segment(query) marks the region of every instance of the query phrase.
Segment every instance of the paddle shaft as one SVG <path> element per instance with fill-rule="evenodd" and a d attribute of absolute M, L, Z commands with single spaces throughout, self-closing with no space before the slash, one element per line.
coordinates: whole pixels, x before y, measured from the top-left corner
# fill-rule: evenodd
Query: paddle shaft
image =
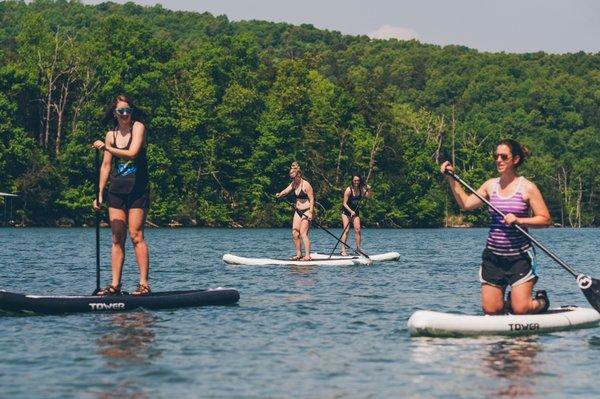
<path fill-rule="evenodd" d="M 515 228 L 527 237 L 537 246 L 551 258 L 555 261 L 576 278 L 580 275 L 574 269 L 552 252 L 548 249 L 536 239 L 530 235 L 527 231 L 520 226 L 514 223 Z M 472 187 L 453 172 L 449 170 L 446 170 L 445 173 L 464 186 L 482 201 L 501 216 L 505 218 L 505 214 L 500 211 L 497 207 L 492 204 L 485 198 L 478 193 Z"/>
<path fill-rule="evenodd" d="M 100 212 L 95 210 L 95 223 L 96 245 L 96 292 L 100 291 Z M 95 154 L 95 195 L 97 206 L 99 199 L 99 175 L 100 163 L 99 156 L 100 150 L 96 149 Z"/>
<path fill-rule="evenodd" d="M 313 218 L 312 222 L 316 225 L 334 238 L 340 243 L 344 244 L 339 238 L 321 225 Z M 304 211 L 297 209 L 295 205 L 291 203 L 288 203 L 293 207 L 294 211 L 298 212 L 301 216 L 304 216 Z M 361 251 L 357 249 L 353 250 L 359 254 L 367 258 L 367 259 L 371 259 L 368 255 Z"/>

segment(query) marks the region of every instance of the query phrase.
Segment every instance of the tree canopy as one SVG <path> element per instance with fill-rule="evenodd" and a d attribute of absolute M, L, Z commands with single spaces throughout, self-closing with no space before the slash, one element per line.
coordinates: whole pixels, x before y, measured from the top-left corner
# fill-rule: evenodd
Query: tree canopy
<path fill-rule="evenodd" d="M 93 6 L 70 0 L 0 1 L 0 190 L 20 193 L 20 219 L 29 224 L 52 225 L 65 218 L 77 225 L 90 223 L 95 174 L 91 142 L 104 136 L 103 112 L 116 94 L 130 94 L 146 112 L 152 204 L 148 218 L 159 225 L 174 220 L 187 225 L 216 226 L 281 226 L 289 223 L 289 208 L 272 196 L 290 183 L 287 175 L 291 161 L 297 160 L 314 187 L 321 221 L 338 224 L 342 195 L 353 173 L 363 175 L 374 190 L 373 198 L 361 205 L 367 226 L 430 227 L 453 223 L 485 223 L 486 211 L 461 215 L 441 180 L 436 163 L 446 159 L 453 161 L 462 177 L 477 186 L 495 173 L 491 155 L 500 138 L 515 138 L 534 152 L 521 171 L 539 186 L 557 223 L 569 226 L 600 225 L 600 177 L 592 169 L 600 159 L 600 55 L 582 53 L 555 55 L 542 52 L 522 54 L 484 53 L 461 46 L 434 46 L 413 41 L 379 40 L 316 29 L 312 26 L 256 21 L 230 22 L 226 17 L 109 2 Z"/>

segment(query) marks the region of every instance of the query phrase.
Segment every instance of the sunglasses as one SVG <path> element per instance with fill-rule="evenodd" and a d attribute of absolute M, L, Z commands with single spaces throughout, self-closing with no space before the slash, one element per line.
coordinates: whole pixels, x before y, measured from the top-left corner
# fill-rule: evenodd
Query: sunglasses
<path fill-rule="evenodd" d="M 123 115 L 132 114 L 133 110 L 133 108 L 129 108 L 130 107 L 126 108 L 116 108 L 115 111 L 116 114 L 123 116 Z"/>
<path fill-rule="evenodd" d="M 494 153 L 493 155 L 493 159 L 496 160 L 500 157 L 502 161 L 506 161 L 512 157 L 507 154 L 502 154 Z"/>

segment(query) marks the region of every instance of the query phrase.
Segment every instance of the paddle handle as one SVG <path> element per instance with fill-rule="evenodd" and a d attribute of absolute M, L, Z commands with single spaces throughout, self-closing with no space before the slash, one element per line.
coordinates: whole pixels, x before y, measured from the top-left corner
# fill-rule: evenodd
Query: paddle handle
<path fill-rule="evenodd" d="M 529 234 L 525 229 L 518 225 L 514 223 L 514 227 L 527 237 L 537 246 L 550 257 L 576 278 L 580 275 L 574 269 L 552 252 L 548 249 L 536 239 Z M 505 214 L 498 209 L 497 207 L 490 203 L 487 199 L 482 196 L 473 188 L 452 171 L 446 169 L 445 173 L 464 186 L 482 201 L 501 216 L 505 218 Z"/>
<path fill-rule="evenodd" d="M 96 289 L 95 294 L 100 290 L 100 212 L 95 210 L 95 227 L 96 249 Z M 96 149 L 95 152 L 95 198 L 98 205 L 99 197 L 99 180 L 100 158 L 100 150 Z"/>

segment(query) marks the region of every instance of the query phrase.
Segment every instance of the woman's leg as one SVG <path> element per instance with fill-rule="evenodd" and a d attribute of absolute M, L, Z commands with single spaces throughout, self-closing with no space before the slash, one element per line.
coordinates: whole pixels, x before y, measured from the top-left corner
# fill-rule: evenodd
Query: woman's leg
<path fill-rule="evenodd" d="M 483 283 L 481 286 L 481 301 L 482 309 L 484 313 L 490 315 L 494 315 L 503 313 L 504 309 L 504 296 L 505 288 Z"/>
<path fill-rule="evenodd" d="M 125 210 L 117 208 L 109 208 L 108 211 L 112 235 L 111 261 L 112 277 L 111 285 L 116 288 L 121 284 L 121 279 L 122 269 L 125 257 L 124 247 L 126 235 L 126 226 L 127 226 Z"/>
<path fill-rule="evenodd" d="M 295 213 L 294 211 L 293 221 L 292 232 L 292 236 L 294 244 L 295 250 L 295 257 L 299 260 L 302 256 L 301 247 L 300 232 L 301 218 L 296 211 Z"/>
<path fill-rule="evenodd" d="M 311 260 L 310 253 L 311 248 L 310 247 L 310 243 L 309 234 L 308 236 L 310 226 L 310 222 L 307 218 L 303 218 L 300 223 L 300 236 L 304 245 L 305 252 L 305 256 L 301 259 L 304 260 Z"/>
<path fill-rule="evenodd" d="M 346 257 L 347 253 L 347 245 L 346 245 L 349 232 L 349 227 L 350 219 L 346 214 L 342 212 L 343 232 L 341 237 L 342 245 L 341 255 Z"/>
<path fill-rule="evenodd" d="M 148 286 L 149 270 L 149 254 L 147 244 L 144 235 L 144 226 L 146 218 L 146 210 L 141 208 L 131 208 L 128 214 L 129 228 L 129 232 L 140 274 L 139 284 L 142 285 Z"/>
<path fill-rule="evenodd" d="M 361 223 L 360 218 L 359 216 L 355 216 L 353 222 L 354 231 L 355 235 L 356 248 L 360 251 L 362 251 L 361 242 Z"/>
<path fill-rule="evenodd" d="M 535 283 L 535 279 L 532 279 L 523 283 L 511 287 L 511 306 L 514 314 L 526 314 L 537 313 L 543 309 L 545 305 L 545 301 L 532 298 L 532 291 Z"/>

